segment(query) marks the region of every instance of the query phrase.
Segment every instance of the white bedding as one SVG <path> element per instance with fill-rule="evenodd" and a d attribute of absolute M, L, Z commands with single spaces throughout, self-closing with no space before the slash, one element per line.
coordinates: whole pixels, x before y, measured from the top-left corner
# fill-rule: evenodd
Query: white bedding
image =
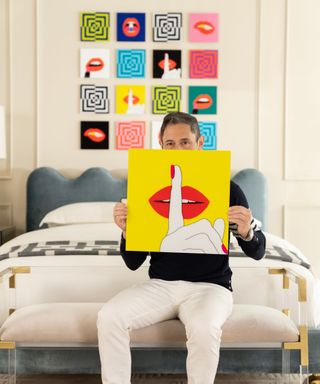
<path fill-rule="evenodd" d="M 10 266 L 27 265 L 32 266 L 33 281 L 29 285 L 28 293 L 23 290 L 17 296 L 17 307 L 37 302 L 50 301 L 104 301 L 118 290 L 147 278 L 148 259 L 138 271 L 131 271 L 126 268 L 121 256 L 100 256 L 96 255 L 84 256 L 75 256 L 16 257 L 0 261 L 0 271 Z M 275 306 L 281 308 L 286 307 L 288 303 L 282 300 L 280 292 L 281 282 L 280 276 L 267 276 L 266 267 L 285 267 L 300 274 L 306 278 L 308 289 L 307 313 L 309 326 L 316 327 L 320 322 L 320 286 L 319 279 L 314 276 L 311 270 L 297 264 L 267 259 L 256 261 L 248 257 L 230 257 L 230 264 L 234 273 L 233 283 L 235 302 Z M 67 240 L 78 241 L 111 240 L 119 240 L 121 234 L 119 228 L 112 223 L 91 223 L 60 226 L 29 232 L 19 236 L 0 247 L 0 254 L 6 253 L 13 246 L 38 242 Z M 305 256 L 292 244 L 274 235 L 266 233 L 267 246 L 276 245 L 295 252 L 303 261 L 308 262 Z M 294 310 L 292 318 L 297 322 L 298 312 Z M 58 274 L 51 273 L 58 268 L 61 270 Z M 28 276 L 22 276 L 21 280 L 26 280 Z M 236 240 L 232 237 L 231 242 L 236 244 Z M 272 284 L 265 284 L 268 279 Z M 289 294 L 289 301 L 294 300 Z M 44 285 L 46 289 L 38 289 Z"/>

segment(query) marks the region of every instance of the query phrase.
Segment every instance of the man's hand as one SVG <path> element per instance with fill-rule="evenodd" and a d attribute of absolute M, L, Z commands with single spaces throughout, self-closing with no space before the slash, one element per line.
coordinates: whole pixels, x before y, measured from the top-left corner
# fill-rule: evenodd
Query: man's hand
<path fill-rule="evenodd" d="M 180 167 L 171 165 L 171 181 L 172 185 L 170 198 L 170 202 L 168 226 L 168 230 L 167 234 L 163 239 L 160 246 L 160 252 L 183 252 L 215 254 L 226 254 L 227 250 L 223 243 L 223 236 L 225 227 L 224 220 L 219 218 L 215 220 L 214 227 L 207 219 L 203 219 L 188 225 L 184 225 L 184 220 L 182 212 L 182 196 L 181 191 L 182 177 Z"/>
<path fill-rule="evenodd" d="M 245 207 L 241 206 L 233 206 L 229 208 L 228 213 L 228 219 L 230 223 L 238 224 L 237 225 L 237 229 L 239 234 L 245 239 L 248 235 L 250 230 L 250 226 L 252 219 L 252 217 L 251 210 Z"/>
<path fill-rule="evenodd" d="M 115 224 L 121 229 L 123 233 L 123 237 L 126 238 L 126 231 L 127 211 L 127 205 L 123 203 L 116 203 L 114 207 L 113 213 L 114 219 Z"/>

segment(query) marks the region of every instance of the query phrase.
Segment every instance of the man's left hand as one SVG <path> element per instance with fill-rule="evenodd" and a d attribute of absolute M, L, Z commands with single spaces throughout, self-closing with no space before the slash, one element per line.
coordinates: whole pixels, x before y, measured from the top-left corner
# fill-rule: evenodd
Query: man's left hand
<path fill-rule="evenodd" d="M 233 206 L 229 208 L 228 213 L 228 219 L 230 223 L 234 223 L 237 224 L 239 234 L 245 239 L 248 235 L 250 230 L 250 226 L 252 219 L 252 217 L 251 210 L 245 207 L 241 206 Z"/>

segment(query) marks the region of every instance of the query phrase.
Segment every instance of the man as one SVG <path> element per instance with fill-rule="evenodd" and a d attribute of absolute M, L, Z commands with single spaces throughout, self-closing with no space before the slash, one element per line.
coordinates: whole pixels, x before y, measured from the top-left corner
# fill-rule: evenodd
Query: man
<path fill-rule="evenodd" d="M 218 254 L 151 252 L 149 275 L 151 279 L 121 292 L 104 305 L 98 316 L 98 328 L 99 348 L 102 367 L 102 380 L 104 384 L 129 384 L 131 375 L 131 360 L 129 331 L 169 319 L 178 317 L 184 325 L 186 330 L 188 355 L 187 360 L 188 384 L 212 384 L 215 378 L 219 357 L 221 329 L 232 310 L 232 302 L 231 271 L 226 254 Z M 230 228 L 237 238 L 238 242 L 245 254 L 258 260 L 264 256 L 265 248 L 265 238 L 252 216 L 245 196 L 239 186 L 231 181 L 230 190 L 230 207 L 228 213 Z M 168 114 L 164 119 L 160 132 L 159 141 L 162 149 L 201 150 L 205 140 L 200 134 L 198 123 L 194 117 L 185 113 L 177 112 Z M 114 209 L 114 221 L 122 229 L 121 254 L 127 266 L 133 270 L 139 268 L 148 256 L 148 252 L 134 252 L 125 250 L 127 208 L 125 204 L 117 203 Z"/>

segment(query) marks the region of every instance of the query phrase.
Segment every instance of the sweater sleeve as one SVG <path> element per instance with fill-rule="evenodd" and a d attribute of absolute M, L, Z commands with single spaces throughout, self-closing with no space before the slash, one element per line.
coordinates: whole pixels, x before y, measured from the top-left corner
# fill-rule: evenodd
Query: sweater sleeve
<path fill-rule="evenodd" d="M 265 253 L 266 244 L 266 240 L 264 234 L 260 229 L 255 229 L 253 234 L 253 238 L 249 241 L 245 241 L 239 237 L 236 237 L 239 245 L 245 254 L 250 257 L 256 260 L 262 259 Z M 244 193 L 238 185 L 231 181 L 230 192 L 230 206 L 239 205 L 249 208 L 248 202 Z"/>
<path fill-rule="evenodd" d="M 128 251 L 126 251 L 126 242 L 122 235 L 121 234 L 120 252 L 123 259 L 126 265 L 129 269 L 134 270 L 138 269 L 143 263 L 146 259 L 149 253 L 149 252 Z"/>

